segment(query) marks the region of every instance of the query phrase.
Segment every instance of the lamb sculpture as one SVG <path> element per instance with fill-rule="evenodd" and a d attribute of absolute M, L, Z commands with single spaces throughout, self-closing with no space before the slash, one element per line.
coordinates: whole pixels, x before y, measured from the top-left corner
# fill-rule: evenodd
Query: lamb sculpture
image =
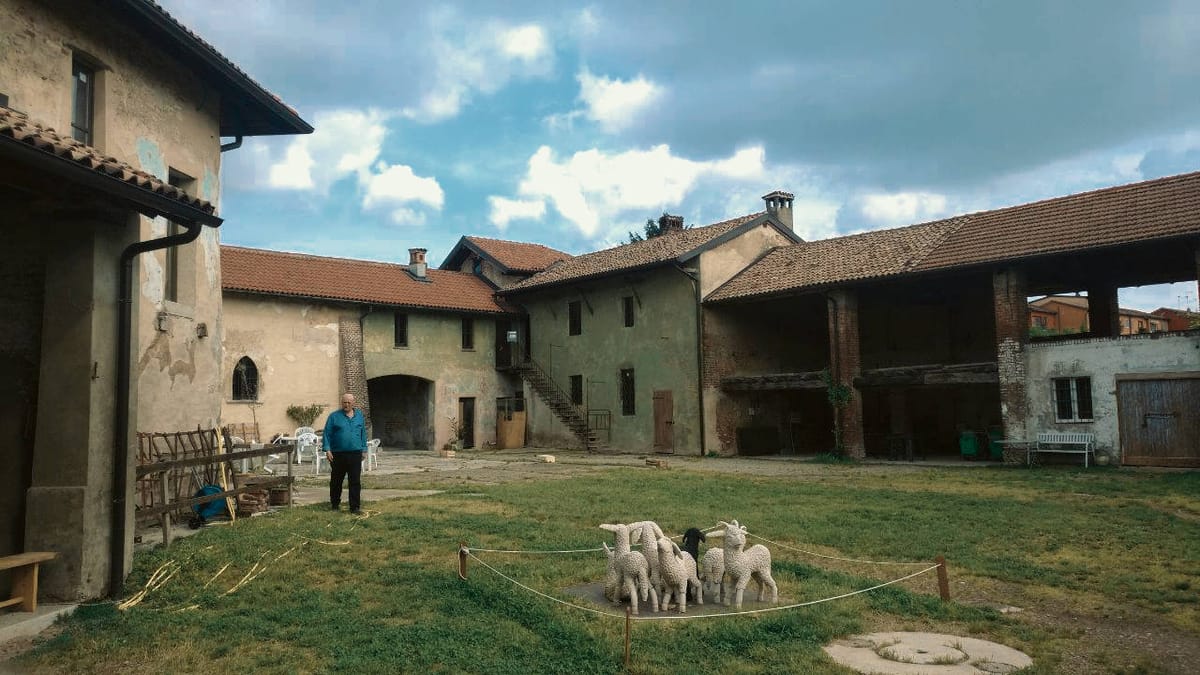
<path fill-rule="evenodd" d="M 778 588 L 771 575 L 771 558 L 769 550 L 761 544 L 756 544 L 747 550 L 743 550 L 746 540 L 746 528 L 733 519 L 732 523 L 721 522 L 725 527 L 723 549 L 725 573 L 729 575 L 731 581 L 735 608 L 741 608 L 744 590 L 752 578 L 758 583 L 758 601 L 763 601 L 765 588 L 769 586 L 771 590 L 771 603 L 778 601 Z M 726 606 L 730 605 L 730 594 L 726 592 L 724 600 Z M 712 532 L 710 536 L 718 534 Z"/>
<path fill-rule="evenodd" d="M 667 611 L 670 600 L 674 595 L 681 613 L 686 613 L 687 593 L 689 587 L 696 588 L 698 604 L 703 604 L 700 583 L 697 577 L 695 560 L 666 536 L 657 539 L 657 546 L 661 579 L 660 610 Z"/>
<path fill-rule="evenodd" d="M 649 573 L 649 566 L 646 558 L 641 552 L 631 551 L 629 526 L 622 524 L 601 524 L 600 528 L 614 533 L 614 550 L 610 550 L 605 542 L 603 545 L 608 561 L 605 583 L 605 597 L 612 602 L 619 602 L 627 596 L 630 600 L 631 612 L 636 616 L 639 612 L 638 600 L 650 601 L 653 611 L 658 612 L 658 599 L 656 589 L 650 584 Z"/>
<path fill-rule="evenodd" d="M 711 593 L 716 601 L 724 602 L 724 548 L 714 546 L 707 549 L 701 561 L 699 577 L 703 582 L 703 593 Z"/>

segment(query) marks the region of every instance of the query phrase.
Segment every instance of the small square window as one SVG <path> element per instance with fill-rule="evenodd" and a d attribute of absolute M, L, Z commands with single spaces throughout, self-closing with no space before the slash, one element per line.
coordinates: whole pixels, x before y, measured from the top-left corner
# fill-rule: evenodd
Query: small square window
<path fill-rule="evenodd" d="M 1072 378 L 1057 378 L 1053 379 L 1056 416 L 1056 422 L 1075 422 L 1092 421 L 1093 417 L 1091 387 L 1090 377 L 1076 377 Z"/>
<path fill-rule="evenodd" d="M 573 404 L 578 406 L 583 405 L 583 379 L 582 375 L 570 375 L 570 395 Z"/>
<path fill-rule="evenodd" d="M 568 303 L 569 335 L 574 336 L 581 335 L 581 324 L 582 320 L 581 311 L 581 301 L 573 301 Z"/>
<path fill-rule="evenodd" d="M 461 341 L 463 350 L 474 350 L 474 322 L 473 318 L 465 317 L 462 319 L 461 332 Z"/>
<path fill-rule="evenodd" d="M 621 369 L 619 378 L 620 388 L 620 399 L 622 414 L 628 416 L 636 414 L 635 397 L 635 384 L 634 369 Z"/>
<path fill-rule="evenodd" d="M 623 307 L 624 327 L 631 327 L 635 325 L 634 296 L 626 296 L 622 298 Z"/>
<path fill-rule="evenodd" d="M 394 346 L 398 348 L 404 348 L 408 347 L 408 319 L 407 314 L 397 311 L 394 315 Z"/>
<path fill-rule="evenodd" d="M 71 121 L 72 133 L 74 139 L 86 144 L 93 144 L 94 138 L 94 115 L 96 74 L 94 69 L 76 58 L 72 63 L 72 117 Z"/>

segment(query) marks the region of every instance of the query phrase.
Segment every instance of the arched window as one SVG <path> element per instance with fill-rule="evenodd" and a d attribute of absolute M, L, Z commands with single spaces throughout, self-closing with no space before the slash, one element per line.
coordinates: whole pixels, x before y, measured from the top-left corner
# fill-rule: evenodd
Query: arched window
<path fill-rule="evenodd" d="M 247 356 L 243 356 L 234 367 L 232 386 L 232 398 L 236 401 L 257 401 L 258 385 L 258 374 L 256 364 Z"/>

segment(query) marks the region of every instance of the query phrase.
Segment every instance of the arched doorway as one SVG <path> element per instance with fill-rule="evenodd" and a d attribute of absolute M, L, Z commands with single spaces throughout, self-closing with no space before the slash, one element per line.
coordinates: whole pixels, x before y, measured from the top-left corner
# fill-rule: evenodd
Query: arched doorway
<path fill-rule="evenodd" d="M 430 449 L 434 441 L 433 410 L 434 382 L 422 378 L 404 375 L 390 375 L 368 379 L 368 388 L 374 436 L 380 438 L 384 447 L 404 449 Z"/>

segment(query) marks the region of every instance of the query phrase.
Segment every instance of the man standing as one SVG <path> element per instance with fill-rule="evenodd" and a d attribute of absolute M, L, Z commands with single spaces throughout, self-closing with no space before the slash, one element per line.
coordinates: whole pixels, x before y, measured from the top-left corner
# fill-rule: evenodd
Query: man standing
<path fill-rule="evenodd" d="M 331 467 L 330 494 L 330 502 L 332 510 L 339 511 L 343 480 L 349 475 L 349 501 L 350 513 L 360 514 L 360 481 L 362 462 L 365 456 L 367 439 L 366 434 L 365 417 L 360 409 L 355 408 L 355 398 L 353 394 L 347 393 L 342 396 L 340 409 L 332 412 L 328 415 L 323 434 L 323 447 Z"/>

